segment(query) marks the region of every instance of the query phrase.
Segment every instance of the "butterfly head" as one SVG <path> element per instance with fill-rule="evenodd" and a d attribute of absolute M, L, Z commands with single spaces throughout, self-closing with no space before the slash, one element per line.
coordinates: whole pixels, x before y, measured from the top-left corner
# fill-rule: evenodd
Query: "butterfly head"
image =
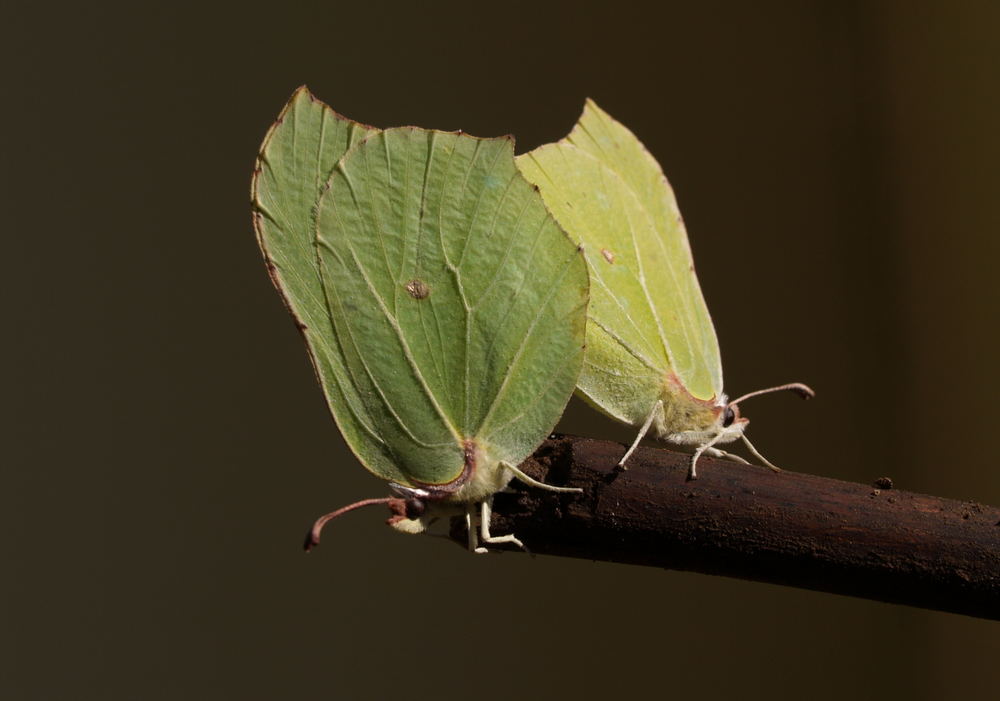
<path fill-rule="evenodd" d="M 721 429 L 724 430 L 734 427 L 744 426 L 749 423 L 749 419 L 741 417 L 738 405 L 733 403 L 726 403 L 721 407 L 717 420 Z"/>
<path fill-rule="evenodd" d="M 726 396 L 722 395 L 713 424 L 706 432 L 706 439 L 712 444 L 729 443 L 740 438 L 749 423 L 749 419 L 741 416 L 738 404 L 727 401 Z"/>
<path fill-rule="evenodd" d="M 724 394 L 717 417 L 714 436 L 703 447 L 709 447 L 718 443 L 727 443 L 741 438 L 751 453 L 765 464 L 773 469 L 778 469 L 759 453 L 750 442 L 744 433 L 749 422 L 748 418 L 741 416 L 739 407 L 740 403 L 751 397 L 778 391 L 793 391 L 804 399 L 809 399 L 815 396 L 815 392 L 805 384 L 799 383 L 791 383 L 748 393 L 730 401 L 726 401 Z"/>

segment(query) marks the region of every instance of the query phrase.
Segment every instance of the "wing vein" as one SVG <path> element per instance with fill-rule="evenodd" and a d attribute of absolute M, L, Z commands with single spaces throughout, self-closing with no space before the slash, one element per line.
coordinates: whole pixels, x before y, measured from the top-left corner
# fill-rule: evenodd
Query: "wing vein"
<path fill-rule="evenodd" d="M 346 334 L 350 339 L 361 365 L 384 406 L 405 434 L 420 447 L 433 448 L 451 444 L 447 443 L 430 443 L 417 437 L 398 413 L 389 400 L 365 359 L 364 355 L 355 338 L 349 323 L 346 323 Z M 400 340 L 415 377 L 422 384 L 422 378 L 412 362 L 412 358 L 398 328 L 381 299 L 375 291 L 352 247 L 348 242 L 347 246 L 355 266 L 362 276 L 384 315 L 396 332 Z M 341 266 L 347 267 L 339 253 L 325 241 L 321 241 L 323 247 L 333 255 Z M 339 311 L 343 309 L 340 295 L 335 286 L 331 284 Z M 447 428 L 451 429 L 450 422 L 439 412 L 439 416 Z M 432 405 L 439 409 L 431 395 Z M 348 314 L 341 312 L 341 316 L 346 319 Z M 355 385 L 360 386 L 356 379 Z M 344 367 L 349 367 L 347 362 Z"/>
<path fill-rule="evenodd" d="M 561 374 L 565 369 L 571 366 L 574 362 L 576 354 L 565 356 L 559 366 L 552 368 L 549 379 L 544 388 L 538 391 L 533 399 L 520 413 L 508 420 L 492 428 L 489 435 L 493 435 L 510 425 L 519 421 L 545 399 L 545 398 L 554 385 L 562 379 Z"/>
<path fill-rule="evenodd" d="M 496 408 L 504 397 L 510 384 L 511 379 L 523 356 L 528 343 L 533 334 L 534 330 L 542 316 L 543 311 L 548 307 L 579 252 L 575 249 L 566 260 L 558 276 L 553 282 L 543 303 L 538 305 L 538 309 L 532 322 L 522 338 L 514 357 L 508 367 L 503 380 L 487 412 L 480 425 L 480 431 L 486 434 L 486 428 Z"/>
<path fill-rule="evenodd" d="M 361 263 L 352 245 L 347 241 L 347 246 L 353 260 L 372 297 L 378 305 L 380 310 L 390 325 L 399 341 L 408 365 L 414 378 L 442 421 L 456 439 L 460 438 L 459 433 L 448 418 L 433 392 L 428 385 L 413 355 L 405 336 L 396 319 L 392 316 Z"/>
<path fill-rule="evenodd" d="M 643 341 L 649 351 L 654 351 L 657 344 L 648 337 L 648 333 L 640 327 L 632 316 L 627 310 L 621 299 L 605 281 L 600 265 L 589 264 L 591 281 L 596 280 L 607 293 L 608 298 L 612 300 L 619 310 L 621 317 L 628 321 L 637 337 Z M 567 194 L 562 187 L 543 166 L 533 153 L 528 153 L 539 171 L 549 182 L 551 189 L 566 198 Z M 582 232 L 589 231 L 577 210 L 566 210 L 573 223 L 572 230 L 581 232 L 580 239 L 584 238 Z M 604 165 L 595 157 L 594 161 L 599 165 Z M 662 334 L 659 340 L 661 345 L 663 344 Z M 655 316 L 655 311 L 651 309 L 651 315 Z M 587 252 L 588 257 L 595 254 Z M 670 356 L 664 355 L 669 362 Z M 561 155 L 565 161 L 565 154 Z M 635 275 L 637 283 L 639 277 Z"/>
<path fill-rule="evenodd" d="M 649 362 L 645 357 L 630 346 L 627 342 L 611 329 L 592 316 L 588 316 L 588 323 L 593 323 L 604 331 L 625 350 L 647 368 L 657 373 L 662 374 L 663 370 L 658 369 L 655 365 Z"/>
<path fill-rule="evenodd" d="M 517 237 L 516 233 L 509 237 L 502 259 L 496 267 L 490 281 L 480 295 L 477 305 L 473 305 L 473 310 L 477 306 L 479 302 L 488 297 L 500 276 L 500 272 L 506 269 L 514 243 Z M 520 226 L 523 216 L 531 202 L 530 200 L 526 199 L 524 205 L 520 210 L 513 228 L 515 232 L 520 231 Z"/>
<path fill-rule="evenodd" d="M 378 215 L 378 209 L 375 199 L 375 193 L 374 188 L 368 187 L 371 215 L 371 222 L 381 249 L 388 279 L 393 279 L 390 261 L 384 240 L 382 223 Z M 363 211 L 357 196 L 353 181 L 344 169 L 340 167 L 340 172 L 345 176 L 355 208 L 359 212 Z M 362 151 L 366 179 L 369 183 L 373 181 L 368 155 L 368 148 Z M 389 160 L 387 138 L 382 138 L 383 148 L 386 154 L 387 168 L 387 176 L 391 182 L 392 175 Z"/>

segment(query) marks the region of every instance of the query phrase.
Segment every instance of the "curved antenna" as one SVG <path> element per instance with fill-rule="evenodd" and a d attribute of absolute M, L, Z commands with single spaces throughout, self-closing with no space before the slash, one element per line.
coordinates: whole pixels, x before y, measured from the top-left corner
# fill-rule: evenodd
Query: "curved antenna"
<path fill-rule="evenodd" d="M 387 497 L 385 498 L 372 498 L 359 501 L 348 505 L 327 514 L 316 520 L 309 533 L 307 534 L 304 546 L 305 551 L 308 552 L 320 543 L 320 534 L 326 523 L 346 513 L 365 506 L 384 504 L 390 504 L 393 500 L 398 501 L 399 497 Z"/>
<path fill-rule="evenodd" d="M 789 390 L 794 392 L 804 399 L 809 399 L 815 397 L 815 392 L 805 384 L 796 382 L 759 390 L 745 394 L 732 401 L 728 402 L 728 406 L 736 405 L 745 400 L 752 397 L 768 393 Z"/>

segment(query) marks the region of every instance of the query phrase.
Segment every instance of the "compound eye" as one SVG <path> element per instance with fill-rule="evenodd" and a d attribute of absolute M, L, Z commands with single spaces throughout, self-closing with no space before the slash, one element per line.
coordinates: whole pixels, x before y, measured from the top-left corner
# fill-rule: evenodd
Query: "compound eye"
<path fill-rule="evenodd" d="M 415 497 L 411 497 L 405 501 L 405 514 L 407 519 L 414 520 L 419 518 L 425 513 L 425 505 L 423 501 Z"/>
<path fill-rule="evenodd" d="M 729 427 L 734 422 L 735 418 L 735 412 L 731 407 L 727 406 L 724 411 L 723 418 L 722 427 Z"/>

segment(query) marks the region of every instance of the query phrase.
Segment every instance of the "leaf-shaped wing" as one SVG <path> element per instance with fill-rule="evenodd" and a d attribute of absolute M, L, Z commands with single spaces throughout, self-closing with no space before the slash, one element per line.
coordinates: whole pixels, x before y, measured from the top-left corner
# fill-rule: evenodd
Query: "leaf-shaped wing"
<path fill-rule="evenodd" d="M 390 455 L 380 443 L 353 385 L 345 373 L 341 352 L 329 316 L 320 278 L 315 243 L 315 210 L 320 193 L 337 162 L 351 146 L 378 130 L 344 118 L 316 99 L 303 87 L 295 92 L 264 140 L 251 186 L 255 229 L 272 278 L 304 336 L 313 366 L 338 425 L 364 465 L 386 479 L 402 479 L 402 474 L 395 469 Z"/>
<path fill-rule="evenodd" d="M 593 157 L 573 145 L 563 142 L 544 146 L 519 158 L 519 166 L 529 179 L 539 185 L 549 209 L 561 224 L 582 242 L 591 272 L 591 292 L 587 354 L 579 386 L 586 397 L 618 419 L 627 423 L 642 422 L 660 396 L 663 379 L 671 367 L 665 340 L 658 326 L 649 290 L 644 278 L 645 269 L 650 263 L 638 254 L 639 249 L 655 240 L 657 235 L 651 221 L 621 178 Z"/>
<path fill-rule="evenodd" d="M 529 180 L 537 184 L 557 219 L 574 239 L 586 242 L 589 263 L 594 274 L 587 362 L 580 384 L 581 390 L 604 410 L 629 423 L 641 422 L 661 393 L 665 373 L 671 370 L 694 397 L 707 400 L 722 394 L 722 372 L 717 339 L 695 273 L 686 233 L 671 189 L 658 164 L 629 130 L 588 101 L 581 117 L 568 138 L 519 157 L 518 164 Z M 636 394 L 635 388 L 653 374 L 655 385 Z"/>
<path fill-rule="evenodd" d="M 322 279 L 330 318 L 343 352 L 344 369 L 361 402 L 361 410 L 409 483 L 448 484 L 462 473 L 464 441 L 472 439 L 494 460 L 520 461 L 536 447 L 554 425 L 573 390 L 582 360 L 588 273 L 583 258 L 547 212 L 539 195 L 516 170 L 510 139 L 485 139 L 413 128 L 383 130 L 352 149 L 335 168 L 317 211 L 317 238 Z"/>

